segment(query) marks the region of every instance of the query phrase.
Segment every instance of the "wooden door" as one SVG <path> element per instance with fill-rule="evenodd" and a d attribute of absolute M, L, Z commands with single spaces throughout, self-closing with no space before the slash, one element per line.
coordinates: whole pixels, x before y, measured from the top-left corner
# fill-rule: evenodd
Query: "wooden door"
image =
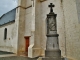
<path fill-rule="evenodd" d="M 29 43 L 29 37 L 25 37 L 25 49 L 26 55 L 28 55 L 28 51 Z"/>

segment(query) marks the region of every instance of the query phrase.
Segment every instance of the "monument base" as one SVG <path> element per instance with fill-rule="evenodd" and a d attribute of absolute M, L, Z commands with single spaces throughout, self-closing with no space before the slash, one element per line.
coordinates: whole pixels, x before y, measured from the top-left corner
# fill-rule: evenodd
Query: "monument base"
<path fill-rule="evenodd" d="M 57 49 L 53 50 L 45 50 L 45 57 L 61 57 L 61 50 Z"/>
<path fill-rule="evenodd" d="M 61 51 L 58 49 L 54 49 L 56 50 L 45 50 L 45 57 L 42 58 L 42 60 L 61 60 Z"/>

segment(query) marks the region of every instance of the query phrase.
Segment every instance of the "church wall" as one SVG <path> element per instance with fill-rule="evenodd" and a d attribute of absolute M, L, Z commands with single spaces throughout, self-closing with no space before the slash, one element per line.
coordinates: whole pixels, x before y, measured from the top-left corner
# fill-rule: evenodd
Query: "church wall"
<path fill-rule="evenodd" d="M 33 44 L 33 46 L 28 47 L 30 48 L 28 53 L 32 53 L 28 55 L 30 56 L 28 57 L 33 57 L 42 55 L 43 56 L 44 56 L 44 52 L 46 48 L 46 38 L 47 40 L 46 33 L 46 14 L 48 14 L 50 10 L 48 6 L 51 2 L 52 3 L 55 5 L 54 10 L 55 14 L 57 14 L 57 18 L 56 16 L 57 22 L 57 31 L 59 35 L 59 46 L 61 50 L 62 56 L 66 56 L 70 58 L 71 59 L 75 60 L 75 59 L 79 60 L 79 55 L 80 53 L 77 51 L 80 51 L 79 46 L 80 36 L 79 38 L 80 32 L 79 34 L 80 30 L 80 29 L 77 14 L 76 6 L 75 2 L 76 4 L 75 0 L 48 0 L 41 2 L 39 1 L 41 0 L 35 0 L 36 2 L 32 5 L 35 6 L 31 8 L 31 7 L 26 9 L 20 8 L 19 7 L 20 12 L 19 10 L 20 14 L 19 12 L 20 15 L 18 16 L 19 20 L 19 26 L 20 24 L 19 28 L 20 32 L 19 30 L 19 38 L 18 36 L 19 40 L 18 38 L 19 42 L 19 46 L 18 46 L 21 51 L 19 52 L 24 51 L 24 36 L 31 36 L 30 43 L 31 44 Z M 31 0 L 27 0 L 26 7 L 27 6 L 28 8 L 31 4 L 31 2 L 30 2 Z M 25 1 L 23 1 L 22 3 L 24 2 L 24 4 L 21 5 L 24 6 L 25 6 Z M 36 22 L 32 24 L 32 21 Z M 24 33 L 24 29 L 25 27 L 25 31 Z M 32 13 L 31 11 L 32 9 Z M 25 25 L 24 23 L 25 21 Z"/>
<path fill-rule="evenodd" d="M 32 0 L 26 0 L 26 7 L 28 7 L 32 5 Z"/>
<path fill-rule="evenodd" d="M 66 36 L 66 55 L 69 59 L 76 60 L 80 60 L 80 24 L 78 18 L 78 16 L 76 6 L 76 0 L 63 0 L 63 6 L 65 21 L 65 28 L 66 34 L 65 32 Z M 78 6 L 78 8 L 79 8 L 79 7 Z"/>
<path fill-rule="evenodd" d="M 26 12 L 26 0 L 18 0 L 18 6 L 20 7 L 17 8 L 16 19 L 16 23 L 18 26 L 18 47 L 17 45 L 18 51 L 17 49 L 18 53 L 16 54 L 20 55 L 24 55 L 25 53 L 25 20 L 26 16 L 25 18 Z"/>
<path fill-rule="evenodd" d="M 25 50 L 25 37 L 24 39 L 25 35 L 24 37 L 25 25 L 25 9 L 21 7 L 18 8 L 18 13 L 19 13 L 17 18 L 19 19 L 17 20 L 18 26 L 18 53 L 19 55 L 24 54 Z"/>
<path fill-rule="evenodd" d="M 0 51 L 6 51 L 10 52 L 17 53 L 17 38 L 16 29 L 16 25 L 14 21 L 13 23 L 9 23 L 5 25 L 1 26 L 0 27 Z M 4 29 L 7 28 L 7 39 L 4 39 Z"/>
<path fill-rule="evenodd" d="M 35 3 L 35 12 L 34 10 L 35 14 L 35 31 L 34 44 L 34 49 L 33 47 L 34 51 L 33 49 L 34 55 L 34 57 L 39 56 L 41 56 L 42 53 L 40 52 L 42 51 L 41 46 L 41 39 L 42 41 L 41 32 L 42 34 L 41 27 L 41 14 L 40 16 L 41 12 L 41 9 L 39 0 L 36 0 Z"/>
<path fill-rule="evenodd" d="M 78 20 L 80 24 L 80 16 L 79 18 L 80 14 L 80 7 L 79 9 L 80 4 L 80 0 L 74 0 L 76 1 L 76 5 L 78 16 Z"/>
<path fill-rule="evenodd" d="M 32 7 L 30 7 L 26 9 L 26 13 L 25 17 L 26 15 L 25 22 L 25 36 L 31 36 L 31 29 L 32 17 Z"/>

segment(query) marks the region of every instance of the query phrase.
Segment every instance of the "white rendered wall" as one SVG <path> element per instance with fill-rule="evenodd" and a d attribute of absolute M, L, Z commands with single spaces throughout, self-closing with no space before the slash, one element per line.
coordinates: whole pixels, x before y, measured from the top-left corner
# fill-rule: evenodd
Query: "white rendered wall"
<path fill-rule="evenodd" d="M 17 53 L 17 31 L 16 27 L 17 27 L 15 23 L 16 22 L 12 23 L 9 23 L 5 25 L 0 27 L 0 50 L 2 51 L 6 51 L 10 52 Z M 4 40 L 4 31 L 6 27 L 7 29 L 7 38 L 8 39 Z"/>
<path fill-rule="evenodd" d="M 66 56 L 71 59 L 76 60 L 80 60 L 80 24 L 78 19 L 79 13 L 78 15 L 77 11 L 80 12 L 76 9 L 80 7 L 76 7 L 76 0 L 63 0 L 63 6 L 65 21 L 65 28 L 66 34 L 65 32 L 66 36 Z"/>

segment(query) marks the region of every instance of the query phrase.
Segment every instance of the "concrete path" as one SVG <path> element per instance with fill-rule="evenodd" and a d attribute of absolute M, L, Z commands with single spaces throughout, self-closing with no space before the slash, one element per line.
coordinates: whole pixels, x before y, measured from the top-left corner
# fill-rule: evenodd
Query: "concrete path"
<path fill-rule="evenodd" d="M 6 57 L 15 56 L 17 55 L 11 52 L 1 51 L 0 52 L 0 57 Z"/>
<path fill-rule="evenodd" d="M 0 51 L 0 55 L 12 54 L 13 54 L 15 53 L 3 51 Z"/>
<path fill-rule="evenodd" d="M 0 52 L 0 60 L 37 60 L 37 58 L 31 58 L 24 56 L 18 56 L 15 54 L 11 52 L 1 51 Z"/>
<path fill-rule="evenodd" d="M 12 56 L 10 57 L 0 57 L 0 60 L 37 60 L 37 58 L 31 58 L 20 56 Z"/>

